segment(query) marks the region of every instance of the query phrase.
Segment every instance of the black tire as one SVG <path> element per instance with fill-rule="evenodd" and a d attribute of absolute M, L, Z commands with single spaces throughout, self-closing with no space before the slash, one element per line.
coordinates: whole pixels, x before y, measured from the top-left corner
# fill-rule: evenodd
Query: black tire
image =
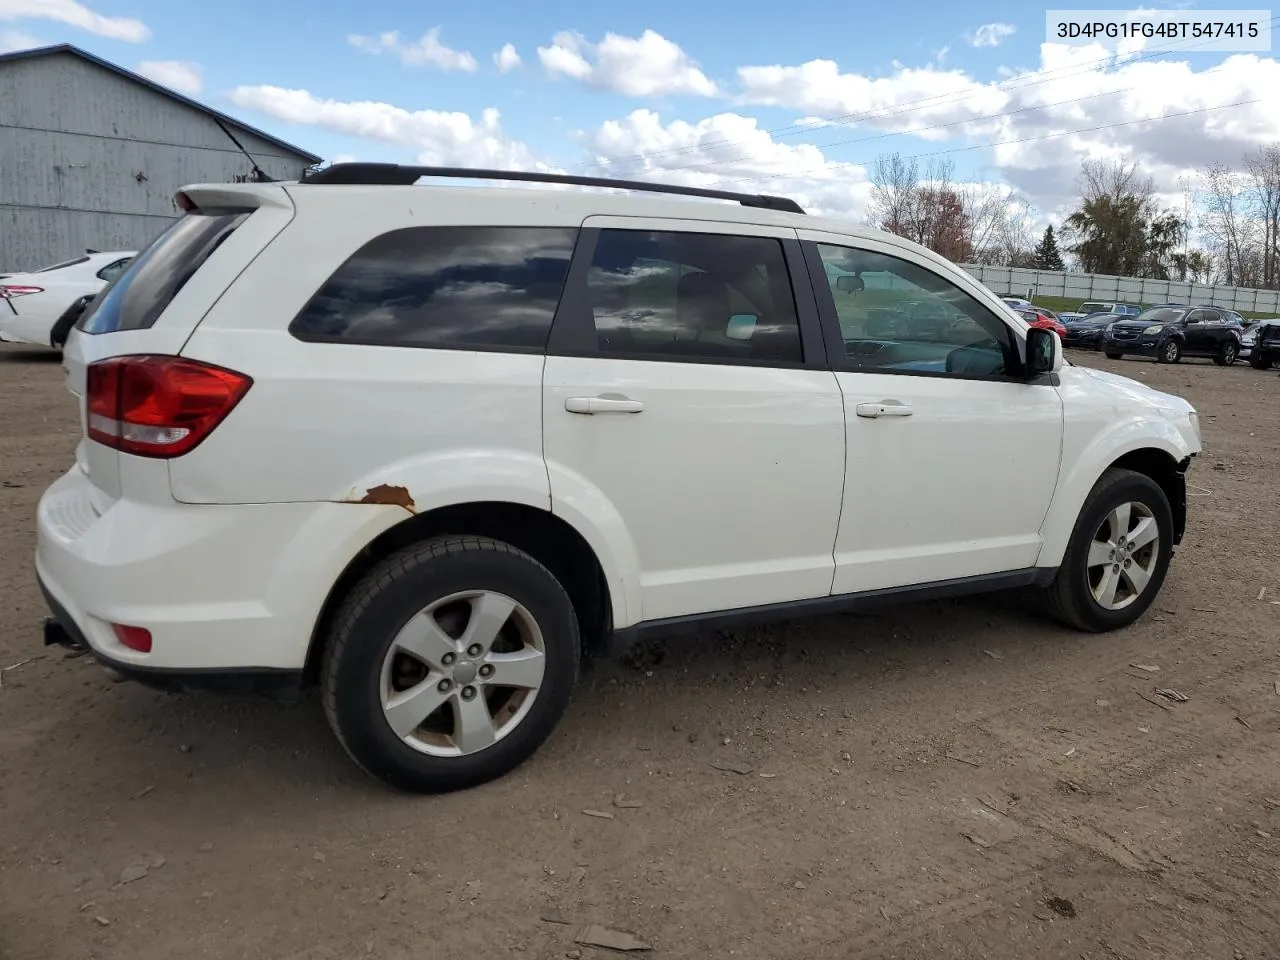
<path fill-rule="evenodd" d="M 1105 355 L 1108 359 L 1113 360 L 1119 360 L 1123 358 L 1123 354 L 1121 353 L 1106 352 Z"/>
<path fill-rule="evenodd" d="M 1173 520 L 1171 508 L 1163 489 L 1148 476 L 1128 470 L 1112 468 L 1102 476 L 1085 501 L 1074 528 L 1060 567 L 1054 579 L 1041 595 L 1042 604 L 1049 615 L 1074 628 L 1089 632 L 1103 632 L 1126 627 L 1140 618 L 1157 596 L 1167 574 L 1172 555 Z M 1118 610 L 1104 608 L 1095 600 L 1089 581 L 1087 558 L 1094 535 L 1110 512 L 1125 502 L 1137 502 L 1146 506 L 1156 521 L 1159 539 L 1155 565 L 1146 587 L 1130 604 Z"/>
<path fill-rule="evenodd" d="M 1259 356 L 1256 351 L 1249 361 L 1251 366 L 1255 369 L 1264 371 L 1270 369 L 1272 362 L 1269 357 Z"/>
<path fill-rule="evenodd" d="M 396 788 L 419 793 L 439 793 L 473 787 L 502 776 L 528 759 L 549 736 L 568 706 L 578 676 L 581 648 L 578 619 L 567 593 L 548 569 L 528 554 L 502 542 L 480 537 L 448 536 L 413 544 L 385 559 L 350 591 L 331 622 L 322 670 L 322 694 L 327 720 L 348 754 L 371 775 Z M 466 591 L 499 592 L 524 607 L 538 626 L 544 644 L 545 668 L 537 694 L 523 719 L 502 738 L 477 752 L 450 757 L 434 756 L 411 747 L 393 731 L 384 714 L 380 692 L 383 659 L 400 629 L 433 601 Z"/>
<path fill-rule="evenodd" d="M 1214 359 L 1215 364 L 1222 366 L 1229 366 L 1235 363 L 1238 357 L 1238 347 L 1234 342 L 1228 341 L 1222 345 L 1218 354 Z"/>
<path fill-rule="evenodd" d="M 1182 356 L 1182 349 L 1180 343 L 1175 339 L 1170 339 L 1159 348 L 1158 357 L 1158 362 L 1166 364 L 1175 364 L 1179 362 Z"/>

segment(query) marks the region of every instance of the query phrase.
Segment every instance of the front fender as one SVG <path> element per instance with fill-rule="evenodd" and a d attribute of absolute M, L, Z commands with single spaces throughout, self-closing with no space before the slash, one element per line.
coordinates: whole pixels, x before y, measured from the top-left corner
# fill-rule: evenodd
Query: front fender
<path fill-rule="evenodd" d="M 1085 501 L 1104 472 L 1124 455 L 1143 450 L 1157 450 L 1169 456 L 1176 464 L 1196 452 L 1173 423 L 1159 416 L 1131 416 L 1086 437 L 1087 431 L 1079 430 L 1080 437 L 1071 437 L 1070 425 L 1064 444 L 1064 470 L 1046 516 L 1041 532 L 1043 543 L 1036 565 L 1049 568 L 1061 563 L 1075 525 Z"/>

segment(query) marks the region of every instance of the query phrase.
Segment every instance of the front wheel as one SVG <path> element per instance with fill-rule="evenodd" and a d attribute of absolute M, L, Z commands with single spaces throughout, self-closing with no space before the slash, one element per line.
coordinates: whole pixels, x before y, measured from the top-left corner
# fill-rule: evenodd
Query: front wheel
<path fill-rule="evenodd" d="M 1108 359 L 1113 360 L 1120 360 L 1124 357 L 1122 353 L 1106 352 L 1105 355 Z"/>
<path fill-rule="evenodd" d="M 1236 362 L 1238 355 L 1238 348 L 1236 344 L 1232 342 L 1228 342 L 1223 344 L 1218 354 L 1214 359 L 1215 363 L 1221 366 L 1230 366 Z"/>
<path fill-rule="evenodd" d="M 1261 370 L 1268 370 L 1271 366 L 1272 362 L 1270 357 L 1262 355 L 1256 348 L 1254 353 L 1250 360 L 1250 364 L 1254 369 Z"/>
<path fill-rule="evenodd" d="M 324 707 L 331 727 L 350 756 L 369 773 L 394 787 L 420 793 L 437 793 L 473 787 L 503 775 L 529 758 L 549 735 L 567 708 L 577 677 L 580 658 L 579 628 L 573 604 L 556 578 L 533 557 L 507 544 L 486 538 L 450 536 L 411 545 L 383 561 L 354 588 L 335 616 L 328 640 L 322 679 Z"/>
<path fill-rule="evenodd" d="M 1161 588 L 1172 557 L 1173 541 L 1172 510 L 1163 489 L 1148 476 L 1128 470 L 1111 468 L 1100 479 L 1084 503 L 1056 577 L 1044 592 L 1045 605 L 1052 616 L 1077 629 L 1094 632 L 1114 630 L 1132 624 L 1146 611 Z"/>
<path fill-rule="evenodd" d="M 1170 339 L 1159 349 L 1158 359 L 1160 363 L 1171 364 L 1177 363 L 1181 359 L 1182 353 L 1180 345 L 1176 340 Z"/>

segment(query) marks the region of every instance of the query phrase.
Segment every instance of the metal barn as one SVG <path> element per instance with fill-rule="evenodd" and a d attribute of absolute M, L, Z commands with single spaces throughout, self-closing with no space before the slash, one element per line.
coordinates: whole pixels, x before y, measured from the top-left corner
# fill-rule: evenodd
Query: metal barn
<path fill-rule="evenodd" d="M 86 250 L 141 249 L 178 214 L 173 195 L 182 184 L 253 179 L 254 163 L 271 179 L 297 179 L 320 158 L 72 45 L 66 44 L 0 55 L 0 273 L 37 268 L 82 254 Z"/>

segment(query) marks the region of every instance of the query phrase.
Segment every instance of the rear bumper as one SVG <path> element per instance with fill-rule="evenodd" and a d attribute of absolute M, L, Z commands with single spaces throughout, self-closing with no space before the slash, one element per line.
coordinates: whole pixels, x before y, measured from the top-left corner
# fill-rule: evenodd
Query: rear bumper
<path fill-rule="evenodd" d="M 99 663 L 124 677 L 152 688 L 170 692 L 203 692 L 246 697 L 262 697 L 280 702 L 295 702 L 303 689 L 304 672 L 300 670 L 251 669 L 233 670 L 171 669 L 143 667 L 114 659 L 89 645 L 75 621 L 50 593 L 41 579 L 39 583 L 51 613 L 44 626 L 44 644 L 65 646 L 89 651 Z"/>
<path fill-rule="evenodd" d="M 92 485 L 80 467 L 74 467 L 47 489 L 37 508 L 36 574 L 57 622 L 68 635 L 114 669 L 164 685 L 223 687 L 223 680 L 202 678 L 196 674 L 302 671 L 324 601 L 349 560 L 392 520 L 378 506 L 300 503 L 229 506 L 142 503 L 121 499 L 99 514 L 91 500 Z M 152 636 L 152 650 L 145 654 L 122 645 L 114 633 L 113 623 L 145 628 Z"/>

